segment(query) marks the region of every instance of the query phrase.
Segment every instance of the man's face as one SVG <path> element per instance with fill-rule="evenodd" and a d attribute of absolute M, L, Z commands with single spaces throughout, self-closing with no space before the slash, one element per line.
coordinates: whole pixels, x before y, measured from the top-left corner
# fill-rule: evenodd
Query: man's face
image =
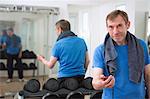
<path fill-rule="evenodd" d="M 7 32 L 9 36 L 12 36 L 13 34 L 13 32 L 8 30 Z"/>
<path fill-rule="evenodd" d="M 55 30 L 57 35 L 59 36 L 60 35 L 62 31 L 60 27 L 56 26 Z"/>
<path fill-rule="evenodd" d="M 111 38 L 118 44 L 120 45 L 121 44 L 125 44 L 126 42 L 125 38 L 126 38 L 127 31 L 130 25 L 130 22 L 125 22 L 125 20 L 119 15 L 113 20 L 107 20 L 107 29 Z"/>

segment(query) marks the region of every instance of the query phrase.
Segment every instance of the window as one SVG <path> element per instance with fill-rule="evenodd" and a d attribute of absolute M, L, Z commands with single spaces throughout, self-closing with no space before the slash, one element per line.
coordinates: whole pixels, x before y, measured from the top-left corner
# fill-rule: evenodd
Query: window
<path fill-rule="evenodd" d="M 150 33 L 150 16 L 148 19 L 148 29 L 147 34 L 149 37 Z"/>
<path fill-rule="evenodd" d="M 84 39 L 87 45 L 88 49 L 90 49 L 90 36 L 89 27 L 90 29 L 89 24 L 89 13 L 85 11 L 83 13 L 82 11 L 81 18 L 81 22 L 80 20 L 81 24 L 80 22 L 81 26 L 80 28 L 79 37 L 80 37 Z"/>

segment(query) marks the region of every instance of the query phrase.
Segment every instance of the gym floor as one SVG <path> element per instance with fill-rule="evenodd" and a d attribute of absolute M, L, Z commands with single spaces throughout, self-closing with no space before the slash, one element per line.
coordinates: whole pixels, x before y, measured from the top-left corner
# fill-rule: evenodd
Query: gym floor
<path fill-rule="evenodd" d="M 0 97 L 5 96 L 5 98 L 0 98 L 1 99 L 13 99 L 13 97 L 18 91 L 22 90 L 24 85 L 26 82 L 19 82 L 17 78 L 15 78 L 14 77 L 13 82 L 9 83 L 6 83 L 7 78 L 5 77 L 0 77 Z M 39 80 L 42 85 L 44 82 L 45 81 L 48 79 L 48 76 L 40 76 L 38 77 L 25 77 L 26 81 L 27 80 L 34 78 Z"/>

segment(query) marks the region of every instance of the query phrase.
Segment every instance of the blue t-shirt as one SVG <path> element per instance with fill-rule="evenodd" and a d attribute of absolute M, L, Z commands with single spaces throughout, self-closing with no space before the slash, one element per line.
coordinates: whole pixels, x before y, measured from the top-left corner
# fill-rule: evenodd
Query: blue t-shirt
<path fill-rule="evenodd" d="M 112 94 L 114 94 L 114 99 L 145 99 L 145 91 L 144 76 L 144 72 L 143 74 L 141 82 L 137 84 L 129 80 L 128 57 L 128 46 L 126 45 L 120 45 L 116 46 L 115 47 L 115 48 L 118 54 L 117 61 L 117 70 L 115 74 L 115 84 L 113 88 L 104 88 L 103 91 L 102 99 L 112 99 Z M 104 45 L 101 45 L 97 47 L 94 54 L 93 63 L 93 67 L 96 68 L 102 68 L 104 72 L 104 75 L 108 75 L 108 71 L 106 69 L 105 65 L 103 51 L 104 53 Z M 147 47 L 144 41 L 140 40 L 140 43 L 144 50 L 144 55 L 145 65 L 149 64 L 149 60 Z M 114 92 L 111 91 L 114 90 Z"/>
<path fill-rule="evenodd" d="M 12 55 L 16 55 L 19 54 L 21 46 L 21 41 L 20 37 L 14 34 L 13 36 L 9 37 L 7 37 L 6 43 L 7 49 L 7 53 Z"/>
<path fill-rule="evenodd" d="M 87 47 L 83 39 L 82 39 L 78 37 L 66 37 L 68 38 L 64 38 L 58 41 L 57 41 L 52 50 L 52 56 L 56 57 L 59 62 L 59 67 L 58 78 L 63 77 L 70 77 L 80 75 L 85 75 L 85 68 L 84 68 L 86 52 L 87 51 Z"/>

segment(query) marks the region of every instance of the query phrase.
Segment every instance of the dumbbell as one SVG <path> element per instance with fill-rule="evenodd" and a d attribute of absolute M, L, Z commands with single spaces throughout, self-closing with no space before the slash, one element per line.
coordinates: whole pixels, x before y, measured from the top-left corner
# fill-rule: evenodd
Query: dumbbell
<path fill-rule="evenodd" d="M 22 63 L 21 65 L 23 68 L 24 69 L 28 69 L 28 65 L 26 63 Z M 15 65 L 15 69 L 18 69 L 19 66 L 16 62 Z"/>
<path fill-rule="evenodd" d="M 30 51 L 28 50 L 24 50 L 22 53 L 22 57 L 25 58 L 30 58 Z"/>
<path fill-rule="evenodd" d="M 0 58 L 2 59 L 6 59 L 7 57 L 6 52 L 4 51 L 0 51 Z"/>
<path fill-rule="evenodd" d="M 36 69 L 37 68 L 34 63 L 30 63 L 29 66 L 29 68 L 34 69 Z"/>
<path fill-rule="evenodd" d="M 83 87 L 91 90 L 93 89 L 92 82 L 93 78 L 92 77 L 88 77 L 84 79 L 82 83 Z"/>
<path fill-rule="evenodd" d="M 59 85 L 58 81 L 54 78 L 49 78 L 46 82 L 45 84 L 44 82 L 43 89 L 47 89 L 46 90 L 54 92 L 58 90 L 59 89 Z"/>
<path fill-rule="evenodd" d="M 33 93 L 36 93 L 40 91 L 40 82 L 38 80 L 34 79 L 30 79 L 29 82 L 28 80 L 26 84 L 25 84 L 23 89 L 26 91 Z"/>
<path fill-rule="evenodd" d="M 30 51 L 30 57 L 33 58 L 37 58 L 36 54 L 32 51 Z"/>
<path fill-rule="evenodd" d="M 72 90 L 72 91 L 77 89 L 79 86 L 79 84 L 77 80 L 72 78 L 68 78 L 63 82 L 62 82 L 61 86 L 67 89 Z"/>
<path fill-rule="evenodd" d="M 2 62 L 0 62 L 0 70 L 4 70 L 5 68 L 5 64 Z"/>
<path fill-rule="evenodd" d="M 26 63 L 22 63 L 23 69 L 28 69 L 28 65 Z"/>

